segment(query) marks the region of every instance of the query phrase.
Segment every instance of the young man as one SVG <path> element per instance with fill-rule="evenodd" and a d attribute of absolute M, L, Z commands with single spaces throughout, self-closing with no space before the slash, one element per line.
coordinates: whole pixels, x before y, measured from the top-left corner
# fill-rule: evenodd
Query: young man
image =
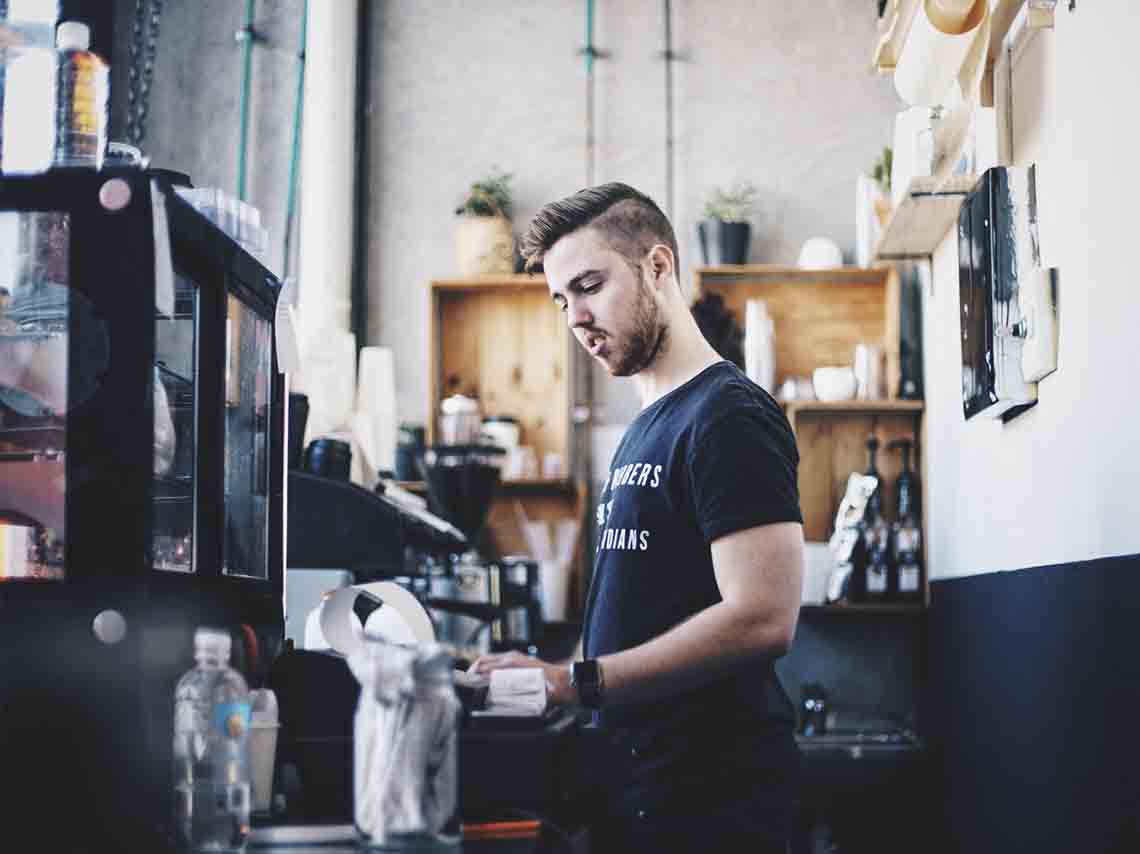
<path fill-rule="evenodd" d="M 615 453 L 597 508 L 598 541 L 583 630 L 584 661 L 552 665 L 515 653 L 482 657 L 472 665 L 477 673 L 510 666 L 544 667 L 553 703 L 576 702 L 595 710 L 595 721 L 610 733 L 622 759 L 604 773 L 609 797 L 595 837 L 597 851 L 683 850 L 784 852 L 797 766 L 793 709 L 774 675 L 773 662 L 787 650 L 794 636 L 801 590 L 803 543 L 796 477 L 798 455 L 789 423 L 771 398 L 713 350 L 700 332 L 677 280 L 677 242 L 667 219 L 653 201 L 625 184 L 611 183 L 578 192 L 539 211 L 522 242 L 529 270 L 542 263 L 551 295 L 583 348 L 614 376 L 632 376 L 643 406 Z"/>

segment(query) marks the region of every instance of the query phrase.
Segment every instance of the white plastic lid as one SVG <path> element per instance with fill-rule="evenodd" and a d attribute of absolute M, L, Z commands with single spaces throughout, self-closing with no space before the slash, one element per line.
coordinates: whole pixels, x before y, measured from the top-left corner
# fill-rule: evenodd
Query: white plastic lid
<path fill-rule="evenodd" d="M 221 658 L 228 659 L 231 651 L 231 638 L 227 631 L 213 627 L 200 627 L 195 630 L 194 641 L 195 651 L 209 651 Z"/>
<path fill-rule="evenodd" d="M 64 21 L 59 24 L 56 31 L 56 47 L 60 50 L 88 50 L 90 46 L 90 30 L 87 24 L 77 21 Z"/>

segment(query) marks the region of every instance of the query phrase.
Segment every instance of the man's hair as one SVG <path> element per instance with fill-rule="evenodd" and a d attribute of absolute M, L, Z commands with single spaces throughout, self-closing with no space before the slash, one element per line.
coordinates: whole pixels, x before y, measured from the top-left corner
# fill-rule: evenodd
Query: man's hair
<path fill-rule="evenodd" d="M 521 251 L 528 272 L 542 264 L 545 255 L 562 237 L 588 226 L 596 228 L 613 249 L 623 256 L 635 268 L 655 244 L 664 244 L 672 250 L 676 270 L 678 251 L 673 229 L 667 218 L 653 200 L 626 184 L 613 182 L 583 189 L 572 195 L 544 206 L 534 217 L 521 241 Z"/>

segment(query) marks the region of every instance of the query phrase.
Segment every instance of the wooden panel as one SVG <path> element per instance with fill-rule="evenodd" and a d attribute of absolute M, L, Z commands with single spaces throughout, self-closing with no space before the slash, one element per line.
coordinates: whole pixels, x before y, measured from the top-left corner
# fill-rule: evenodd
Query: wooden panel
<path fill-rule="evenodd" d="M 887 321 L 892 308 L 897 314 L 897 281 L 894 300 L 888 298 L 890 270 L 866 270 L 808 271 L 791 268 L 720 268 L 698 270 L 697 275 L 697 293 L 720 293 L 742 329 L 746 301 L 751 298 L 766 299 L 768 312 L 774 322 L 776 367 L 775 382 L 777 387 L 789 376 L 810 377 L 815 368 L 825 365 L 850 365 L 853 361 L 855 344 L 862 342 L 874 342 L 882 346 L 887 358 L 887 369 L 897 373 L 898 353 L 897 320 Z M 888 390 L 897 391 L 897 382 Z"/>
<path fill-rule="evenodd" d="M 455 393 L 478 397 L 485 415 L 511 415 L 520 419 L 522 443 L 534 447 L 540 465 L 546 451 L 562 454 L 563 470 L 569 470 L 569 335 L 562 317 L 550 301 L 543 278 L 524 277 L 433 282 L 434 348 L 437 352 L 431 403 L 433 442 L 440 399 Z"/>
<path fill-rule="evenodd" d="M 918 428 L 921 413 L 890 412 L 868 413 L 802 410 L 795 413 L 793 424 L 800 454 L 799 481 L 801 507 L 804 517 L 804 536 L 809 541 L 826 541 L 832 533 L 835 512 L 845 491 L 850 473 L 865 471 L 867 466 L 866 438 L 873 433 L 881 440 L 875 463 L 883 478 L 883 505 L 885 517 L 893 521 L 896 498 L 895 481 L 901 469 L 901 453 L 887 449 L 887 444 L 894 439 L 909 438 L 917 444 L 911 462 L 916 474 L 921 471 Z"/>

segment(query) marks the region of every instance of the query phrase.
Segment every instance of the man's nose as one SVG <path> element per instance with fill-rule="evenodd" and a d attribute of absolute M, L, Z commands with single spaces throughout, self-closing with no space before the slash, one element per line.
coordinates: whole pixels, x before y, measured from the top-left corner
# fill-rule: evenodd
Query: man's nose
<path fill-rule="evenodd" d="M 570 300 L 567 305 L 567 322 L 571 329 L 591 326 L 593 322 L 592 315 L 581 301 L 575 300 Z"/>

